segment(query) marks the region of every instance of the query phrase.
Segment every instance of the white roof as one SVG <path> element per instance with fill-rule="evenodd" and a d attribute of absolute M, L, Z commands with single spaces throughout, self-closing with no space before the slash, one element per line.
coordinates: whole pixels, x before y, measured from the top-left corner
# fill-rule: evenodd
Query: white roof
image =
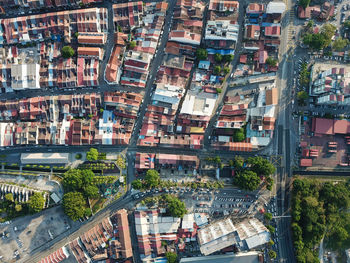
<path fill-rule="evenodd" d="M 69 161 L 69 153 L 22 153 L 21 156 L 21 163 L 24 164 L 67 164 Z"/>
<path fill-rule="evenodd" d="M 184 216 L 182 220 L 182 229 L 193 229 L 194 223 L 194 214 L 188 214 L 184 215 Z"/>
<path fill-rule="evenodd" d="M 286 10 L 286 6 L 284 2 L 270 2 L 267 6 L 266 13 L 269 14 L 281 14 Z"/>
<path fill-rule="evenodd" d="M 251 139 L 251 144 L 254 146 L 267 146 L 271 139 L 272 138 L 266 137 L 253 137 L 249 138 Z"/>
<path fill-rule="evenodd" d="M 203 214 L 195 213 L 194 215 L 196 224 L 198 224 L 196 225 L 200 227 L 207 224 L 208 224 L 208 220 L 207 216 L 206 216 Z"/>
<path fill-rule="evenodd" d="M 270 238 L 270 233 L 267 231 L 264 232 L 259 234 L 248 238 L 247 237 L 246 242 L 249 250 L 250 249 L 257 247 L 266 243 L 269 242 Z"/>
<path fill-rule="evenodd" d="M 61 200 L 57 195 L 56 193 L 52 193 L 50 197 L 52 198 L 55 203 L 57 203 Z"/>

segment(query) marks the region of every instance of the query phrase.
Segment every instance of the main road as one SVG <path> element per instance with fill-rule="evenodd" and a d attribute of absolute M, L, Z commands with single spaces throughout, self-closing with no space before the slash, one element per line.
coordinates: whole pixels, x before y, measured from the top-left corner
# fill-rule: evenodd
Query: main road
<path fill-rule="evenodd" d="M 277 190 L 277 211 L 279 216 L 284 216 L 289 214 L 290 201 L 289 190 L 289 186 L 291 174 L 291 156 L 294 156 L 291 152 L 291 144 L 294 145 L 296 144 L 290 140 L 297 137 L 290 135 L 294 132 L 292 122 L 291 110 L 292 102 L 291 93 L 293 82 L 293 58 L 292 60 L 293 47 L 290 43 L 293 30 L 294 16 L 293 5 L 292 0 L 285 0 L 286 6 L 287 7 L 282 22 L 282 34 L 281 38 L 279 71 L 277 77 L 276 86 L 279 90 L 279 103 L 277 121 L 277 142 L 275 145 L 277 154 L 283 158 L 281 167 L 278 167 L 276 184 Z M 287 262 L 294 263 L 295 261 L 291 231 L 291 223 L 289 217 L 281 217 L 277 219 L 278 245 L 279 250 L 278 257 L 279 262 Z"/>

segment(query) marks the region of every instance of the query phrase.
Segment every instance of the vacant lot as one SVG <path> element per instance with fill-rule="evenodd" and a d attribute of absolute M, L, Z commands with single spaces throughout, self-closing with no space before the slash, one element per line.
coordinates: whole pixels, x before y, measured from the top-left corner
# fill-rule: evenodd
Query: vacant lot
<path fill-rule="evenodd" d="M 20 218 L 13 220 L 11 224 L 3 226 L 0 226 L 1 239 L 0 240 L 0 256 L 3 256 L 2 262 L 16 262 L 16 254 L 18 254 L 20 258 L 22 258 L 29 254 L 35 249 L 43 245 L 48 241 L 66 231 L 71 221 L 65 216 L 61 207 L 57 207 L 46 210 L 36 215 Z M 1 235 L 5 234 L 5 236 Z"/>

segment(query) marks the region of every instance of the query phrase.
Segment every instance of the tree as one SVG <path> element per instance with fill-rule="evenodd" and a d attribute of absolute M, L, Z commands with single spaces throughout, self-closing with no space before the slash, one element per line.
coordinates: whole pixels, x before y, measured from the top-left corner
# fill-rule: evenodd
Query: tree
<path fill-rule="evenodd" d="M 237 172 L 234 178 L 234 184 L 239 187 L 246 190 L 252 191 L 256 190 L 259 186 L 260 182 L 260 179 L 255 172 L 249 170 L 245 170 L 243 171 Z"/>
<path fill-rule="evenodd" d="M 229 73 L 230 72 L 230 68 L 229 67 L 225 67 L 224 66 L 223 71 L 225 75 Z"/>
<path fill-rule="evenodd" d="M 116 161 L 117 166 L 121 169 L 125 169 L 126 168 L 125 159 L 120 155 L 119 155 Z"/>
<path fill-rule="evenodd" d="M 78 38 L 79 34 L 78 32 L 75 32 L 74 35 L 75 38 Z"/>
<path fill-rule="evenodd" d="M 248 164 L 252 165 L 251 166 L 251 170 L 253 171 L 260 176 L 267 176 L 275 173 L 275 168 L 272 164 L 271 162 L 266 159 L 259 156 L 255 157 L 249 157 L 247 160 Z"/>
<path fill-rule="evenodd" d="M 221 67 L 219 66 L 215 66 L 214 69 L 214 73 L 215 75 L 219 75 L 221 72 Z"/>
<path fill-rule="evenodd" d="M 222 93 L 222 89 L 220 88 L 216 88 L 216 92 L 219 94 Z"/>
<path fill-rule="evenodd" d="M 99 154 L 98 150 L 94 148 L 89 148 L 91 149 L 87 152 L 86 157 L 88 161 L 97 161 L 98 159 Z"/>
<path fill-rule="evenodd" d="M 82 158 L 82 154 L 79 153 L 75 155 L 75 159 L 80 160 Z"/>
<path fill-rule="evenodd" d="M 275 67 L 276 66 L 278 61 L 276 61 L 278 60 L 271 57 L 268 57 L 266 60 L 266 64 L 268 64 L 270 66 Z"/>
<path fill-rule="evenodd" d="M 206 60 L 208 56 L 208 54 L 207 50 L 202 48 L 198 48 L 196 51 L 196 56 L 198 60 Z"/>
<path fill-rule="evenodd" d="M 89 198 L 98 198 L 99 196 L 99 190 L 97 186 L 93 185 L 89 185 L 85 187 L 84 191 L 85 195 Z"/>
<path fill-rule="evenodd" d="M 83 188 L 83 181 L 82 179 L 81 172 L 79 169 L 69 169 L 64 175 L 64 177 L 62 183 L 65 190 L 66 191 L 77 191 Z"/>
<path fill-rule="evenodd" d="M 270 258 L 275 259 L 277 256 L 276 252 L 273 250 L 269 250 L 268 254 Z M 307 261 L 310 262 L 312 261 Z"/>
<path fill-rule="evenodd" d="M 22 211 L 22 205 L 20 204 L 16 204 L 15 207 L 15 211 L 18 212 Z"/>
<path fill-rule="evenodd" d="M 5 200 L 9 201 L 10 202 L 14 202 L 13 194 L 11 193 L 7 193 L 5 196 Z"/>
<path fill-rule="evenodd" d="M 304 101 L 307 100 L 309 96 L 307 92 L 305 91 L 301 91 L 297 93 L 297 97 L 298 101 L 302 102 L 302 103 L 306 102 Z"/>
<path fill-rule="evenodd" d="M 308 7 L 311 1 L 312 0 L 299 0 L 299 5 L 303 7 L 304 9 Z"/>
<path fill-rule="evenodd" d="M 36 213 L 41 211 L 44 207 L 45 203 L 45 200 L 42 194 L 43 193 L 35 192 L 29 199 L 28 203 L 29 205 L 30 210 Z"/>
<path fill-rule="evenodd" d="M 168 210 L 171 215 L 171 216 L 181 218 L 187 213 L 186 207 L 184 202 L 180 200 L 176 197 L 172 197 L 170 196 L 168 197 L 167 198 L 168 206 Z"/>
<path fill-rule="evenodd" d="M 271 238 L 268 243 L 268 246 L 271 247 L 275 244 L 273 240 Z"/>
<path fill-rule="evenodd" d="M 229 55 L 224 55 L 224 56 L 223 58 L 224 62 L 230 63 L 229 62 L 233 61 L 234 57 L 235 56 L 231 54 Z"/>
<path fill-rule="evenodd" d="M 72 47 L 68 46 L 64 46 L 61 50 L 61 53 L 64 58 L 69 58 L 73 56 L 74 56 L 75 52 Z"/>
<path fill-rule="evenodd" d="M 266 227 L 270 233 L 273 233 L 271 234 L 275 233 L 275 228 L 273 226 L 269 225 L 266 226 Z"/>
<path fill-rule="evenodd" d="M 267 190 L 271 191 L 274 183 L 273 179 L 269 176 L 270 177 L 266 177 L 266 186 Z"/>
<path fill-rule="evenodd" d="M 327 40 L 327 41 L 331 41 L 332 38 L 335 34 L 337 28 L 333 24 L 327 23 L 328 24 L 324 24 L 321 29 L 321 33 L 324 35 Z"/>
<path fill-rule="evenodd" d="M 132 49 L 136 47 L 136 41 L 131 41 L 130 44 L 130 49 Z"/>
<path fill-rule="evenodd" d="M 222 62 L 223 58 L 224 57 L 220 54 L 215 54 L 214 56 L 214 60 L 218 63 Z"/>
<path fill-rule="evenodd" d="M 176 263 L 177 261 L 177 254 L 173 252 L 166 252 L 165 257 L 166 255 L 167 261 L 169 263 Z"/>
<path fill-rule="evenodd" d="M 85 207 L 84 216 L 89 217 L 92 215 L 92 212 L 90 208 L 88 206 L 86 209 Z"/>
<path fill-rule="evenodd" d="M 145 178 L 146 183 L 149 188 L 157 187 L 158 186 L 160 182 L 160 178 L 159 173 L 155 170 L 151 169 L 147 171 Z"/>
<path fill-rule="evenodd" d="M 264 217 L 266 221 L 270 221 L 272 218 L 272 214 L 268 212 L 267 211 L 264 215 Z"/>
<path fill-rule="evenodd" d="M 86 203 L 83 196 L 80 192 L 69 192 L 64 195 L 63 200 L 63 206 L 65 214 L 70 217 L 73 221 L 75 221 L 84 216 L 86 205 Z"/>
<path fill-rule="evenodd" d="M 350 20 L 346 20 L 343 25 L 346 29 L 350 29 Z"/>
<path fill-rule="evenodd" d="M 131 183 L 131 184 L 134 189 L 138 190 L 143 188 L 143 182 L 139 179 L 135 180 Z"/>
<path fill-rule="evenodd" d="M 233 137 L 234 142 L 240 142 L 244 141 L 246 137 L 244 133 L 244 129 L 242 128 L 235 130 Z"/>
<path fill-rule="evenodd" d="M 235 158 L 229 162 L 230 166 L 232 166 L 237 170 L 238 168 L 238 170 L 242 169 L 242 168 L 244 164 L 244 158 L 240 156 L 235 156 Z"/>
<path fill-rule="evenodd" d="M 334 41 L 332 45 L 332 49 L 337 50 L 335 51 L 340 51 L 344 49 L 349 43 L 349 40 L 348 39 L 344 39 L 340 37 L 338 38 Z"/>
<path fill-rule="evenodd" d="M 307 28 L 312 28 L 314 25 L 314 21 L 313 20 L 309 20 L 307 24 Z"/>

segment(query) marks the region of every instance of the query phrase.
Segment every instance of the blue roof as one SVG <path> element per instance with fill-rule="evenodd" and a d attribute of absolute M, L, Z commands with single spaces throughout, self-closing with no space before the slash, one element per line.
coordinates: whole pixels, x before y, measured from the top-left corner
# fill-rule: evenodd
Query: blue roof
<path fill-rule="evenodd" d="M 209 55 L 210 54 L 214 54 L 229 55 L 231 54 L 234 55 L 234 50 L 232 49 L 213 49 L 209 48 L 207 50 Z"/>
<path fill-rule="evenodd" d="M 205 69 L 209 69 L 210 65 L 210 61 L 206 61 L 203 60 L 199 61 L 199 63 L 198 68 Z"/>
<path fill-rule="evenodd" d="M 113 112 L 108 110 L 104 110 L 103 113 L 103 122 L 106 123 L 107 123 L 110 118 L 113 122 L 114 120 L 114 116 Z"/>

